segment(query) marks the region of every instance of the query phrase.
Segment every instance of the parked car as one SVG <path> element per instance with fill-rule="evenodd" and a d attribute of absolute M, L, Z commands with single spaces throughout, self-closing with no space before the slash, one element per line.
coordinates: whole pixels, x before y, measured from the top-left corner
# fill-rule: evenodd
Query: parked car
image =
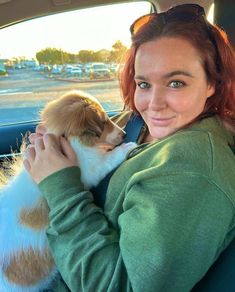
<path fill-rule="evenodd" d="M 54 75 L 57 75 L 62 73 L 62 66 L 60 66 L 54 65 L 52 68 L 50 73 Z"/>
<path fill-rule="evenodd" d="M 111 72 L 107 65 L 103 63 L 94 63 L 92 64 L 91 64 L 89 76 L 90 76 L 90 79 L 99 79 L 101 78 L 106 79 L 110 79 L 111 77 Z"/>
<path fill-rule="evenodd" d="M 15 69 L 23 69 L 25 67 L 21 64 L 16 64 L 15 67 Z"/>
<path fill-rule="evenodd" d="M 1 68 L 0 69 L 0 76 L 7 76 L 8 74 L 6 70 L 7 69 Z"/>
<path fill-rule="evenodd" d="M 118 67 L 118 65 L 116 64 L 109 64 L 108 66 L 111 72 L 113 73 L 117 73 Z"/>
<path fill-rule="evenodd" d="M 83 75 L 82 69 L 79 67 L 74 67 L 76 66 L 72 67 L 67 71 L 67 76 L 73 76 L 81 78 Z"/>
<path fill-rule="evenodd" d="M 85 63 L 83 66 L 83 73 L 85 77 L 89 78 L 92 65 L 92 63 L 88 62 L 89 63 Z"/>

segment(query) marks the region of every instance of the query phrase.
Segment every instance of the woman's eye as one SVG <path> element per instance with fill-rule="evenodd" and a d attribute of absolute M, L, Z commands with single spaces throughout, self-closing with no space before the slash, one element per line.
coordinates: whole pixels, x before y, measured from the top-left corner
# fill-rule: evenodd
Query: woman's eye
<path fill-rule="evenodd" d="M 137 86 L 142 89 L 145 89 L 150 88 L 150 84 L 146 82 L 141 82 L 137 83 Z"/>
<path fill-rule="evenodd" d="M 174 88 L 180 88 L 186 85 L 185 84 L 185 83 L 181 81 L 172 81 L 169 83 L 169 87 Z"/>

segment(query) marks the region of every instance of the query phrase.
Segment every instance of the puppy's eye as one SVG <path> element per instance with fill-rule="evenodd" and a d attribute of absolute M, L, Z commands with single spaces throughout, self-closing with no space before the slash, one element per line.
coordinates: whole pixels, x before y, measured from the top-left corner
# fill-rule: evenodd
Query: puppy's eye
<path fill-rule="evenodd" d="M 92 129 L 88 129 L 84 131 L 83 134 L 84 135 L 91 135 L 95 136 L 99 138 L 101 135 L 101 133 L 99 133 L 96 131 Z"/>

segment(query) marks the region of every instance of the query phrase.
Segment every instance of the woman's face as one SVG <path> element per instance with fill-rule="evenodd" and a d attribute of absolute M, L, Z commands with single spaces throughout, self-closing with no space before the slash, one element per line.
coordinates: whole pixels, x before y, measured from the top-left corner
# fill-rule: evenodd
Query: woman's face
<path fill-rule="evenodd" d="M 135 62 L 135 75 L 136 89 L 134 99 L 135 106 L 148 126 L 149 131 L 151 136 L 150 140 L 161 139 L 173 133 L 187 124 L 195 118 L 203 111 L 206 101 L 214 92 L 214 87 L 208 84 L 206 77 L 198 51 L 186 40 L 179 38 L 172 38 L 165 37 L 142 44 L 137 51 Z"/>

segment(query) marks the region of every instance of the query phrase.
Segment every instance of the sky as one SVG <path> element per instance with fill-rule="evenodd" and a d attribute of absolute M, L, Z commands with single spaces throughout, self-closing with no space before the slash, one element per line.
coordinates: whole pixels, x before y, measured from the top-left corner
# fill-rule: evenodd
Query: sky
<path fill-rule="evenodd" d="M 86 9 L 49 16 L 28 21 L 15 25 L 0 30 L 0 59 L 24 56 L 28 58 L 33 58 L 37 52 L 44 48 L 51 47 L 63 50 L 70 53 L 77 53 L 81 50 L 92 50 L 96 51 L 102 49 L 106 49 L 111 50 L 112 46 L 117 40 L 121 40 L 124 45 L 129 46 L 130 42 L 130 37 L 129 28 L 132 22 L 141 15 L 149 13 L 150 9 L 150 4 L 146 2 L 137 2 L 135 3 L 129 3 Z"/>
<path fill-rule="evenodd" d="M 23 22 L 0 30 L 0 59 L 24 56 L 28 58 L 35 58 L 35 53 L 48 47 L 60 49 L 69 53 L 77 53 L 81 50 L 96 50 L 106 49 L 111 50 L 113 45 L 117 40 L 121 40 L 124 45 L 130 46 L 130 37 L 129 28 L 133 21 L 142 15 L 150 12 L 150 2 L 138 2 L 119 4 L 92 8 L 58 14 Z"/>

